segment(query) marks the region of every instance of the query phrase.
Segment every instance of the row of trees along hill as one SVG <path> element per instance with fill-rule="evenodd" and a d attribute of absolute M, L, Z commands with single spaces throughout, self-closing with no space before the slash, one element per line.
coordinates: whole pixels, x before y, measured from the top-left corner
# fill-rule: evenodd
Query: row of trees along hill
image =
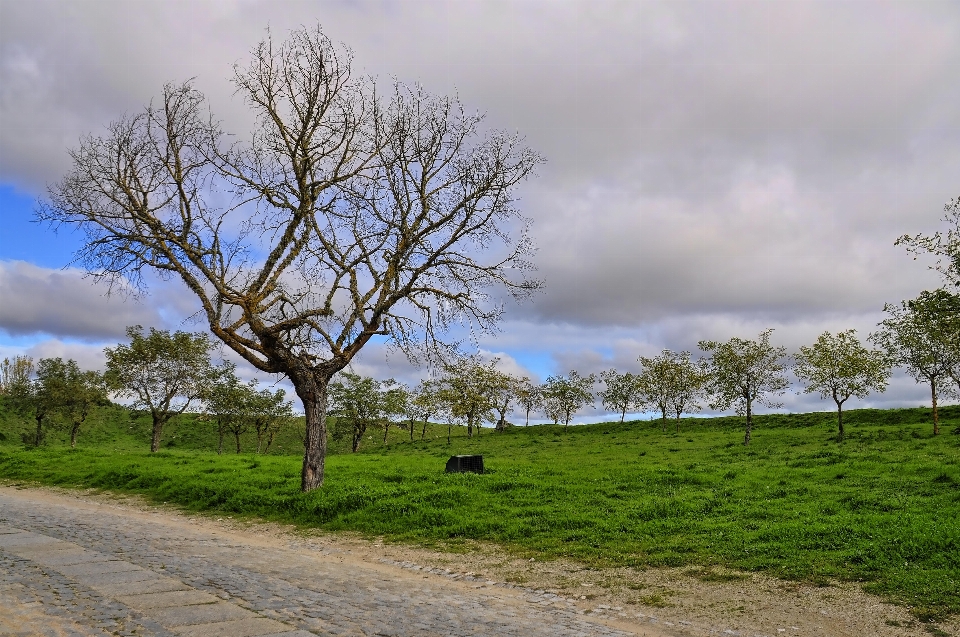
<path fill-rule="evenodd" d="M 93 406 L 109 404 L 111 396 L 125 402 L 131 409 L 148 413 L 151 418 L 151 452 L 159 451 L 164 428 L 170 419 L 191 409 L 199 413 L 201 420 L 214 423 L 219 437 L 218 452 L 222 452 L 226 433 L 234 435 L 237 453 L 241 451 L 240 436 L 249 431 L 256 432 L 257 452 L 268 449 L 280 427 L 291 424 L 294 417 L 291 403 L 285 399 L 285 390 L 259 389 L 255 379 L 243 384 L 237 376 L 234 364 L 226 360 L 217 366 L 211 361 L 212 344 L 207 335 L 151 329 L 146 334 L 139 325 L 127 329 L 129 342 L 105 349 L 106 371 L 81 370 L 75 361 L 58 358 L 42 358 L 36 364 L 27 356 L 5 359 L 0 367 L 0 394 L 8 408 L 35 419 L 35 432 L 24 437 L 24 442 L 36 446 L 43 444 L 48 427 L 69 426 L 71 446 L 75 446 L 79 433 Z"/>

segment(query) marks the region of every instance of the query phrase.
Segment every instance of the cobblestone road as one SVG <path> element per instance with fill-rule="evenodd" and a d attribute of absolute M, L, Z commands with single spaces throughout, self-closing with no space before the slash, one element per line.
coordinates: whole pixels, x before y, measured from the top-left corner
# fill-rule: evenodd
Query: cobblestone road
<path fill-rule="evenodd" d="M 442 636 L 602 637 L 675 635 L 656 626 L 622 627 L 585 615 L 563 597 L 439 570 L 359 559 L 337 549 L 312 546 L 306 540 L 258 538 L 190 522 L 190 518 L 162 512 L 142 512 L 28 490 L 0 487 L 0 635 L 187 637 L 308 637 L 312 635 L 363 636 Z"/>

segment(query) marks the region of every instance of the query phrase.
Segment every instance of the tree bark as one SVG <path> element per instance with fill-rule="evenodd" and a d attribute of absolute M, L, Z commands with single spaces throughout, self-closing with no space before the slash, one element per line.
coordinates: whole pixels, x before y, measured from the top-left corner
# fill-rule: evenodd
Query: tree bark
<path fill-rule="evenodd" d="M 241 452 L 241 447 L 240 434 L 238 430 L 235 430 L 234 433 L 235 439 L 236 453 L 239 455 Z"/>
<path fill-rule="evenodd" d="M 429 416 L 428 416 L 424 419 L 423 424 L 420 441 L 423 441 L 425 437 L 425 431 L 427 427 Z"/>
<path fill-rule="evenodd" d="M 300 374 L 288 374 L 303 405 L 305 414 L 305 448 L 301 476 L 301 490 L 305 492 L 323 486 L 325 459 L 327 447 L 326 415 L 327 407 L 327 389 L 329 378 L 306 370 Z"/>
<path fill-rule="evenodd" d="M 744 446 L 749 445 L 751 439 L 752 425 L 752 400 L 748 397 L 746 400 L 746 427 L 745 431 Z"/>
<path fill-rule="evenodd" d="M 939 435 L 939 428 L 938 405 L 937 398 L 936 379 L 931 377 L 931 390 L 934 431 L 934 435 Z"/>
<path fill-rule="evenodd" d="M 385 421 L 384 426 L 384 434 L 383 443 L 385 447 L 387 444 L 388 433 L 389 427 L 389 421 Z"/>
<path fill-rule="evenodd" d="M 837 405 L 838 411 L 838 440 L 841 441 L 844 439 L 845 432 L 842 417 L 842 405 L 844 401 L 839 400 L 835 392 L 834 393 L 833 397 Z"/>
<path fill-rule="evenodd" d="M 71 429 L 71 448 L 75 448 L 78 435 L 81 424 L 80 422 L 73 422 Z"/>
<path fill-rule="evenodd" d="M 42 444 L 43 438 L 43 430 L 42 426 L 44 415 L 42 414 L 38 414 L 35 419 L 36 421 L 36 430 L 34 440 L 34 444 L 37 448 Z"/>
<path fill-rule="evenodd" d="M 161 414 L 153 410 L 152 415 L 153 424 L 152 428 L 151 449 L 151 453 L 155 453 L 159 450 L 163 427 L 165 423 Z"/>

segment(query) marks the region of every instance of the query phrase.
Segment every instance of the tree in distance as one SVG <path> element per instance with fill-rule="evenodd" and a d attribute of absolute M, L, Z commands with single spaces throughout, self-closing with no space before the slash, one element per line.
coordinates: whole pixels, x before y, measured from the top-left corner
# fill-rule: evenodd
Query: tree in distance
<path fill-rule="evenodd" d="M 303 405 L 306 425 L 301 487 L 305 492 L 323 484 L 328 384 L 374 336 L 383 336 L 413 359 L 445 350 L 444 330 L 457 321 L 486 332 L 496 325 L 503 308 L 488 291 L 496 288 L 522 300 L 541 286 L 524 275 L 531 270 L 528 225 L 515 206 L 515 189 L 543 160 L 514 135 L 484 131 L 480 115 L 467 114 L 458 101 L 397 83 L 385 98 L 372 79 L 353 75 L 349 50 L 334 45 L 318 28 L 296 30 L 280 45 L 269 36 L 254 49 L 249 66 L 235 66 L 233 83 L 258 121 L 247 142 L 235 142 L 210 115 L 204 96 L 189 83 L 165 86 L 159 104 L 112 123 L 103 137 L 86 137 L 72 153 L 72 170 L 51 189 L 37 216 L 53 225 L 79 225 L 87 239 L 77 258 L 95 275 L 143 291 L 147 272 L 179 278 L 196 297 L 212 333 L 258 370 L 288 377 Z"/>
<path fill-rule="evenodd" d="M 444 403 L 438 384 L 434 380 L 424 379 L 412 390 L 412 397 L 409 403 L 411 411 L 415 419 L 419 419 L 423 423 L 419 440 L 424 440 L 427 425 L 430 419 L 443 411 Z M 414 430 L 413 423 L 411 423 L 410 434 L 410 441 L 414 439 Z"/>
<path fill-rule="evenodd" d="M 700 402 L 707 397 L 707 390 L 711 377 L 705 361 L 692 361 L 690 352 L 683 351 L 673 357 L 672 388 L 668 402 L 675 416 L 676 432 L 680 432 L 681 414 L 686 413 L 700 412 L 701 408 Z"/>
<path fill-rule="evenodd" d="M 831 397 L 837 405 L 838 440 L 842 441 L 845 435 L 842 414 L 843 404 L 851 397 L 864 398 L 873 391 L 881 392 L 885 391 L 891 372 L 892 363 L 886 352 L 866 349 L 856 337 L 856 330 L 851 329 L 834 335 L 829 332 L 822 333 L 811 347 L 801 346 L 795 357 L 794 373 L 804 384 L 804 393 L 818 392 L 822 398 Z"/>
<path fill-rule="evenodd" d="M 349 372 L 342 372 L 335 381 L 330 384 L 330 398 L 333 414 L 337 419 L 337 428 L 341 427 L 341 423 L 349 423 L 351 428 L 351 451 L 356 453 L 368 428 L 382 425 L 387 408 L 386 393 L 396 382 L 392 379 L 381 381 Z"/>
<path fill-rule="evenodd" d="M 606 387 L 597 394 L 605 409 L 620 413 L 620 423 L 624 422 L 626 411 L 635 408 L 641 408 L 642 404 L 641 393 L 638 376 L 629 372 L 619 372 L 615 368 L 599 373 Z"/>
<path fill-rule="evenodd" d="M 34 378 L 27 377 L 25 382 L 21 374 L 9 387 L 9 398 L 14 410 L 20 413 L 28 414 L 35 420 L 35 430 L 33 435 L 23 434 L 24 443 L 38 447 L 43 444 L 47 433 L 45 425 L 50 417 L 61 409 L 66 399 L 66 389 L 63 359 L 44 358 L 37 362 Z M 28 366 L 23 363 L 21 372 L 25 371 Z"/>
<path fill-rule="evenodd" d="M 267 453 L 277 433 L 294 418 L 294 414 L 291 401 L 286 400 L 286 394 L 282 388 L 274 391 L 269 389 L 255 390 L 256 382 L 254 379 L 250 384 L 252 390 L 247 398 L 245 413 L 250 420 L 257 439 L 256 454 Z"/>
<path fill-rule="evenodd" d="M 10 395 L 29 384 L 34 372 L 34 366 L 32 357 L 22 355 L 17 355 L 13 359 L 5 358 L 0 365 L 0 395 Z"/>
<path fill-rule="evenodd" d="M 493 408 L 497 415 L 494 425 L 496 431 L 501 432 L 507 427 L 507 416 L 512 410 L 512 403 L 517 400 L 522 384 L 530 380 L 526 377 L 518 377 L 495 369 L 496 374 L 494 379 L 493 396 Z"/>
<path fill-rule="evenodd" d="M 544 409 L 547 415 L 556 425 L 561 419 L 567 427 L 572 416 L 577 412 L 594 401 L 592 388 L 596 381 L 596 377 L 593 373 L 586 376 L 581 375 L 575 370 L 571 370 L 567 376 L 560 375 L 549 376 L 543 386 L 542 395 Z"/>
<path fill-rule="evenodd" d="M 709 373 L 704 362 L 691 360 L 691 353 L 686 351 L 677 353 L 670 350 L 663 350 L 660 355 L 652 358 L 638 357 L 643 368 L 636 378 L 638 393 L 635 405 L 639 408 L 646 406 L 654 407 L 661 412 L 663 430 L 666 431 L 668 413 L 676 416 L 676 432 L 680 432 L 680 418 L 683 413 L 689 413 L 700 410 L 700 401 L 705 398 L 707 385 L 709 380 Z"/>
<path fill-rule="evenodd" d="M 240 435 L 245 429 L 242 412 L 245 399 L 244 393 L 247 388 L 240 380 L 236 374 L 235 364 L 230 361 L 226 361 L 213 369 L 209 385 L 204 396 L 204 405 L 207 415 L 216 422 L 218 438 L 217 453 L 222 454 L 225 435 L 228 430 L 235 434 L 237 453 L 240 453 Z"/>
<path fill-rule="evenodd" d="M 638 408 L 649 407 L 655 408 L 660 411 L 663 431 L 666 431 L 668 413 L 672 411 L 672 398 L 674 390 L 675 353 L 669 350 L 663 350 L 661 354 L 652 358 L 640 356 L 638 359 L 642 366 L 641 372 L 637 376 L 637 385 L 639 392 L 637 401 Z"/>
<path fill-rule="evenodd" d="M 106 385 L 120 396 L 132 398 L 132 408 L 150 411 L 152 422 L 151 452 L 158 452 L 164 426 L 175 415 L 182 413 L 205 396 L 213 379 L 214 371 L 210 361 L 211 342 L 206 335 L 178 331 L 172 334 L 168 331 L 151 328 L 145 336 L 142 326 L 133 326 L 126 329 L 130 343 L 106 349 Z"/>
<path fill-rule="evenodd" d="M 519 406 L 523 407 L 525 414 L 525 426 L 529 426 L 530 413 L 542 408 L 542 390 L 541 386 L 535 384 L 527 377 L 523 377 L 518 382 L 516 388 L 516 399 Z"/>
<path fill-rule="evenodd" d="M 711 408 L 724 410 L 734 407 L 738 413 L 746 416 L 744 445 L 748 445 L 751 439 L 753 406 L 755 402 L 770 407 L 780 407 L 781 403 L 774 401 L 771 397 L 781 395 L 790 384 L 784 374 L 786 369 L 782 360 L 786 355 L 786 348 L 772 346 L 769 341 L 772 329 L 761 331 L 758 340 L 748 340 L 735 337 L 726 342 L 700 341 L 699 346 L 702 351 L 712 353 L 707 363 L 710 379 L 708 387 L 714 399 Z"/>
<path fill-rule="evenodd" d="M 461 356 L 454 360 L 443 363 L 441 375 L 437 379 L 438 393 L 445 404 L 448 415 L 448 443 L 453 421 L 461 421 L 466 425 L 468 438 L 473 436 L 475 427 L 478 432 L 482 421 L 491 419 L 499 386 L 501 382 L 501 373 L 496 369 L 499 359 L 495 358 L 487 360 L 476 354 L 468 356 Z"/>
<path fill-rule="evenodd" d="M 401 383 L 398 383 L 384 392 L 383 429 L 384 429 L 383 444 L 387 445 L 389 428 L 392 423 L 393 418 L 402 419 L 409 411 L 409 404 L 410 397 L 408 388 Z"/>
<path fill-rule="evenodd" d="M 960 363 L 960 298 L 944 290 L 937 290 L 933 292 L 924 291 L 914 300 L 902 302 L 898 305 L 886 304 L 883 310 L 890 316 L 880 322 L 878 331 L 870 335 L 869 340 L 885 351 L 895 365 L 901 366 L 919 383 L 926 383 L 930 386 L 934 435 L 939 434 L 938 399 L 953 393 L 946 383 Z"/>
<path fill-rule="evenodd" d="M 76 447 L 77 437 L 92 407 L 96 405 L 104 405 L 109 403 L 107 384 L 104 375 L 94 370 L 81 370 L 75 361 L 71 359 L 64 363 L 57 357 L 58 373 L 62 374 L 63 399 L 58 409 L 68 421 L 70 434 L 70 444 L 72 448 Z"/>

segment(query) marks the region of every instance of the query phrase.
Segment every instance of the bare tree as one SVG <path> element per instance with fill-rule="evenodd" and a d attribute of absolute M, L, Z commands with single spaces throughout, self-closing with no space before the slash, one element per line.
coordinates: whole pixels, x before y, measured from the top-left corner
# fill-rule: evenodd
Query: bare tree
<path fill-rule="evenodd" d="M 746 417 L 744 445 L 748 445 L 751 439 L 753 407 L 755 402 L 772 407 L 779 407 L 780 403 L 773 400 L 773 396 L 781 395 L 789 385 L 784 373 L 786 369 L 782 359 L 786 356 L 786 348 L 772 346 L 769 341 L 772 329 L 762 331 L 757 341 L 733 338 L 726 342 L 700 341 L 699 346 L 704 352 L 710 352 L 709 367 L 711 381 L 710 388 L 716 401 L 710 407 L 723 410 L 733 407 Z"/>
<path fill-rule="evenodd" d="M 458 101 L 397 84 L 386 100 L 376 93 L 373 81 L 352 77 L 350 52 L 333 44 L 318 28 L 295 31 L 279 46 L 269 37 L 254 48 L 250 65 L 235 68 L 234 84 L 260 122 L 246 143 L 233 143 L 209 115 L 203 96 L 189 84 L 165 87 L 160 105 L 113 123 L 104 137 L 87 137 L 72 154 L 73 168 L 51 191 L 37 215 L 42 221 L 81 226 L 88 239 L 78 258 L 95 275 L 142 288 L 148 270 L 178 278 L 196 295 L 211 332 L 260 371 L 288 376 L 303 404 L 306 423 L 301 485 L 304 492 L 322 485 L 326 450 L 327 387 L 373 336 L 384 336 L 411 357 L 443 347 L 442 331 L 456 321 L 491 331 L 503 309 L 487 292 L 498 287 L 518 299 L 529 296 L 540 284 L 523 276 L 530 268 L 527 223 L 514 206 L 516 188 L 542 160 L 514 135 L 481 132 L 482 116 L 466 114 Z"/>
<path fill-rule="evenodd" d="M 822 398 L 832 397 L 837 407 L 838 423 L 838 439 L 842 440 L 844 436 L 842 413 L 843 404 L 851 397 L 865 398 L 872 391 L 884 392 L 891 372 L 891 359 L 885 352 L 866 349 L 856 337 L 856 330 L 848 330 L 834 335 L 829 332 L 822 333 L 811 347 L 801 346 L 795 357 L 794 373 L 805 385 L 804 393 L 818 392 Z"/>

